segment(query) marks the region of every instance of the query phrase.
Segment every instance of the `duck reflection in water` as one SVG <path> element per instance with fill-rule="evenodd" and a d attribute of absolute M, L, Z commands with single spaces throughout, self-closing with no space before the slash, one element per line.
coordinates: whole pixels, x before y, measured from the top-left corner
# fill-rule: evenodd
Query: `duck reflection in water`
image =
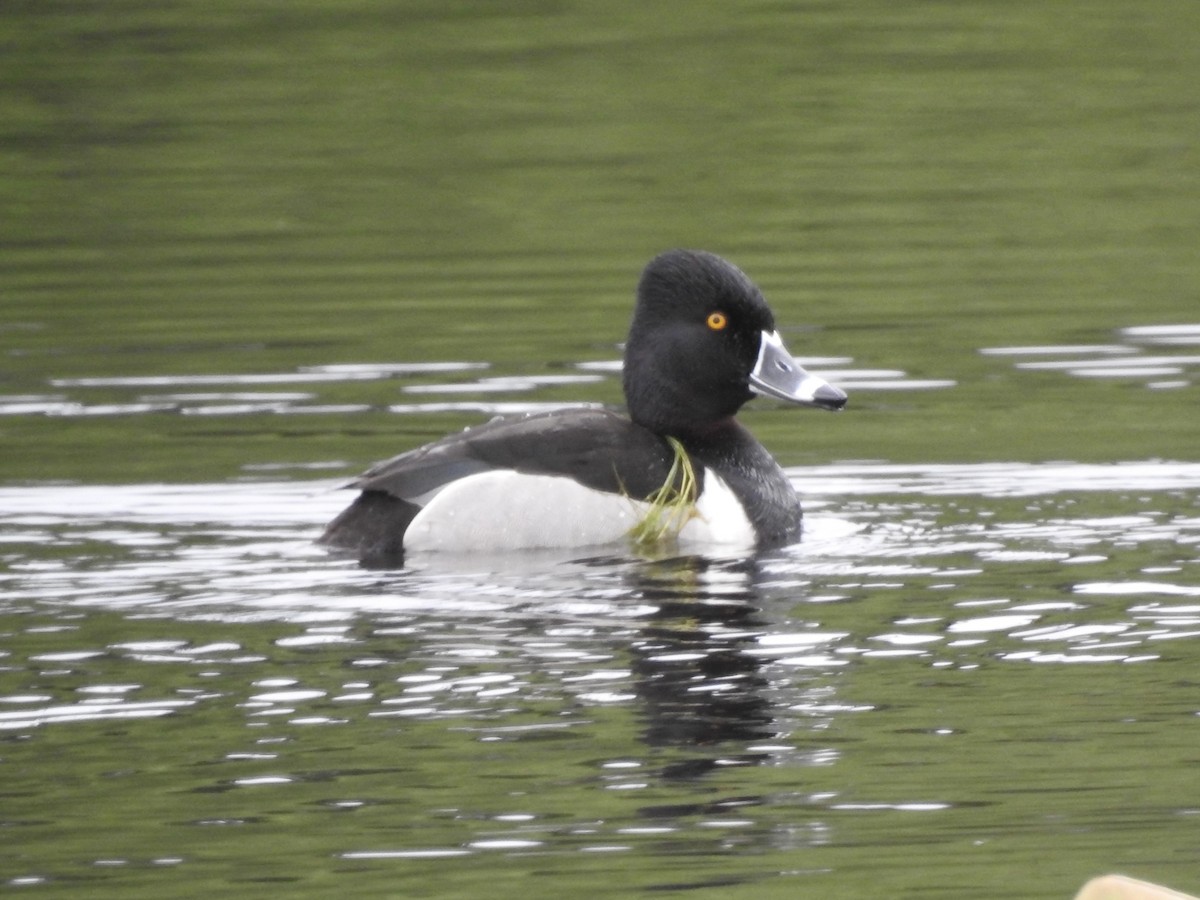
<path fill-rule="evenodd" d="M 697 555 L 639 564 L 630 575 L 634 595 L 656 608 L 652 618 L 630 645 L 634 683 L 644 721 L 643 739 L 649 747 L 678 749 L 698 753 L 666 764 L 660 774 L 669 779 L 695 779 L 723 766 L 760 764 L 768 754 L 746 749 L 744 745 L 779 737 L 758 659 L 749 651 L 766 626 L 755 585 L 756 566 L 752 559 L 715 560 Z"/>

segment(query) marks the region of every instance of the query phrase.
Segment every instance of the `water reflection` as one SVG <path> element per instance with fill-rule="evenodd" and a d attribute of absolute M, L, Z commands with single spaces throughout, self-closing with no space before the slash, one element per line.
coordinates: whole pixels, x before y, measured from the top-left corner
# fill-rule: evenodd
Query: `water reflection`
<path fill-rule="evenodd" d="M 370 650 L 378 640 L 418 641 L 430 663 L 401 677 L 388 692 L 371 676 L 319 689 L 295 679 L 260 679 L 241 704 L 250 717 L 285 716 L 300 724 L 344 721 L 328 708 L 367 704 L 371 716 L 438 718 L 529 696 L 536 682 L 527 675 L 553 660 L 565 691 L 586 706 L 637 705 L 644 746 L 680 751 L 659 773 L 670 778 L 695 778 L 722 767 L 763 762 L 788 745 L 795 718 L 857 709 L 823 690 L 828 678 L 856 661 L 908 658 L 933 668 L 972 668 L 987 658 L 1029 663 L 1135 663 L 1160 659 L 1165 642 L 1200 636 L 1194 551 L 1200 539 L 1194 496 L 1200 473 L 1195 465 L 1157 465 L 1101 467 L 848 467 L 796 470 L 798 482 L 819 484 L 806 543 L 756 560 L 690 557 L 657 560 L 541 554 L 419 560 L 405 571 L 376 573 L 330 557 L 309 542 L 341 497 L 307 485 L 258 483 L 235 487 L 17 488 L 0 491 L 3 605 L 6 614 L 49 612 L 53 620 L 38 631 L 43 648 L 11 663 L 50 678 L 85 670 L 110 657 L 134 668 L 179 665 L 222 669 L 268 665 L 273 657 L 236 638 L 196 641 L 166 635 L 111 642 L 89 640 L 56 614 L 96 609 L 181 621 L 286 622 L 300 630 L 275 639 L 276 652 L 347 651 L 347 665 L 365 675 L 393 664 L 391 655 Z M 205 692 L 146 697 L 138 678 L 106 677 L 66 697 L 19 684 L 2 699 L 0 728 L 19 729 L 101 719 L 168 716 L 199 703 Z M 1154 493 L 1136 514 L 1106 515 L 1077 492 L 1122 491 L 1119 507 L 1130 508 L 1127 492 Z M 855 604 L 892 595 L 909 608 L 886 621 L 852 615 Z M 1038 498 L 1035 517 L 1015 521 L 998 515 L 988 498 Z M 940 504 L 854 499 L 874 495 L 946 497 Z M 1013 572 L 1030 587 L 993 596 L 989 584 L 1014 584 Z M 784 672 L 791 696 L 781 704 L 772 683 Z M 559 729 L 561 722 L 520 727 Z"/>
<path fill-rule="evenodd" d="M 646 724 L 642 739 L 650 746 L 673 746 L 691 750 L 722 747 L 726 742 L 751 742 L 776 737 L 769 701 L 762 695 L 766 684 L 759 659 L 747 652 L 766 628 L 756 587 L 753 561 L 719 562 L 692 556 L 637 567 L 631 586 L 636 596 L 656 610 L 630 644 L 634 685 Z M 672 763 L 663 774 L 669 777 L 696 777 L 719 765 L 743 764 L 763 759 L 764 754 L 744 753 L 732 757 L 708 756 Z"/>
<path fill-rule="evenodd" d="M 487 362 L 356 363 L 300 366 L 296 371 L 229 374 L 188 374 L 51 378 L 47 384 L 54 392 L 0 396 L 0 416 L 38 416 L 91 417 L 175 412 L 187 415 L 236 415 L 277 414 L 337 415 L 368 412 L 375 408 L 367 402 L 333 402 L 326 394 L 340 384 L 398 380 L 400 393 L 416 396 L 464 396 L 466 400 L 424 401 L 386 404 L 391 413 L 422 414 L 445 412 L 474 412 L 494 415 L 531 412 L 570 405 L 595 406 L 593 401 L 489 400 L 489 394 L 527 394 L 553 388 L 589 386 L 620 378 L 621 360 L 576 362 L 571 373 L 530 373 L 473 377 L 462 376 L 492 368 Z M 851 357 L 801 357 L 800 362 L 811 371 L 854 390 L 915 391 L 954 387 L 954 379 L 911 379 L 903 370 L 855 368 Z M 246 390 L 270 386 L 311 386 L 311 390 Z M 98 391 L 107 395 L 103 403 L 92 399 Z M 225 390 L 185 390 L 204 387 Z M 111 400 L 110 394 L 129 396 Z M 456 376 L 450 381 L 438 376 Z"/>
<path fill-rule="evenodd" d="M 404 570 L 371 571 L 327 554 L 311 541 L 343 501 L 330 482 L 0 489 L 0 605 L 7 631 L 0 643 L 0 731 L 16 749 L 86 738 L 97 756 L 88 796 L 106 801 L 104 773 L 131 765 L 124 757 L 167 760 L 187 807 L 163 799 L 166 842 L 150 857 L 196 866 L 194 831 L 266 830 L 280 808 L 330 837 L 325 848 L 346 864 L 406 865 L 453 857 L 622 853 L 637 859 L 688 854 L 803 852 L 882 841 L 899 832 L 943 841 L 939 815 L 986 833 L 995 814 L 1035 792 L 1008 792 L 989 775 L 1037 760 L 1020 778 L 1063 784 L 1063 770 L 1093 772 L 1088 730 L 1142 717 L 1145 703 L 1162 708 L 1146 721 L 1173 721 L 1197 712 L 1188 692 L 1153 687 L 1188 660 L 1200 629 L 1198 467 L 1164 463 L 1115 466 L 841 466 L 791 470 L 810 510 L 805 542 L 758 558 L 579 556 L 561 553 L 416 559 Z M 1070 706 L 1080 735 L 1055 743 L 1062 715 L 1032 699 L 1045 693 L 1088 700 Z M 131 849 L 98 845 L 83 859 L 142 859 Z"/>
<path fill-rule="evenodd" d="M 1200 354 L 1145 354 L 1140 344 L 1185 346 L 1200 344 L 1200 325 L 1181 325 L 1130 326 L 1120 329 L 1118 334 L 1126 343 L 1111 345 L 1073 345 L 990 347 L 980 351 L 984 356 L 1011 357 L 1017 370 L 1061 372 L 1080 378 L 1100 378 L 1131 379 L 1145 382 L 1147 387 L 1158 389 L 1187 387 L 1193 383 L 1195 371 L 1200 370 Z"/>

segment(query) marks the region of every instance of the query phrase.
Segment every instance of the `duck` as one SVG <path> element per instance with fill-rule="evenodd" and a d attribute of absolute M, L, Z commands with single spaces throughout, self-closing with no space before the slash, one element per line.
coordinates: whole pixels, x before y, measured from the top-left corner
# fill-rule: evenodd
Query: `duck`
<path fill-rule="evenodd" d="M 741 269 L 718 255 L 700 250 L 673 249 L 657 255 L 645 267 L 637 284 L 634 310 L 624 346 L 622 380 L 627 412 L 587 405 L 497 418 L 381 461 L 345 486 L 360 493 L 327 527 L 318 542 L 374 565 L 402 564 L 406 554 L 432 552 L 472 553 L 589 547 L 664 540 L 681 547 L 700 545 L 768 549 L 797 542 L 802 532 L 803 507 L 793 485 L 771 454 L 734 416 L 757 395 L 799 406 L 838 411 L 847 405 L 847 393 L 804 369 L 787 350 L 763 293 Z"/>

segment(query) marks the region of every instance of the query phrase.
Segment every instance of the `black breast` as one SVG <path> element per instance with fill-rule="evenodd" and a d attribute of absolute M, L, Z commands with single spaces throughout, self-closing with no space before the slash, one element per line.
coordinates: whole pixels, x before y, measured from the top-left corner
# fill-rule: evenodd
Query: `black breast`
<path fill-rule="evenodd" d="M 697 466 L 710 468 L 723 479 L 741 502 L 757 535 L 759 548 L 777 547 L 799 540 L 802 529 L 802 512 L 800 500 L 785 473 L 765 447 L 737 422 L 731 418 L 704 433 L 682 439 Z"/>

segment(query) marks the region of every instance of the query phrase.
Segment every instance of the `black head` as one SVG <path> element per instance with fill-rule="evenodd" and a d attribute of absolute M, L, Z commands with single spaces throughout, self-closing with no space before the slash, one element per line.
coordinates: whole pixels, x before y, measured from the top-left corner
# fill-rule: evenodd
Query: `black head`
<path fill-rule="evenodd" d="M 774 331 L 774 319 L 760 291 L 740 269 L 711 253 L 672 249 L 648 263 L 637 287 L 637 302 L 626 344 L 623 385 L 632 420 L 663 434 L 701 430 L 715 422 L 732 417 L 752 395 L 748 379 L 759 353 L 761 333 Z"/>
<path fill-rule="evenodd" d="M 670 250 L 653 259 L 644 270 L 637 289 L 637 301 L 626 344 L 623 381 L 627 404 L 633 421 L 660 433 L 677 435 L 701 432 L 731 417 L 757 392 L 798 403 L 836 409 L 844 405 L 846 395 L 795 365 L 775 332 L 774 318 L 760 290 L 740 269 L 714 254 L 700 251 Z"/>

